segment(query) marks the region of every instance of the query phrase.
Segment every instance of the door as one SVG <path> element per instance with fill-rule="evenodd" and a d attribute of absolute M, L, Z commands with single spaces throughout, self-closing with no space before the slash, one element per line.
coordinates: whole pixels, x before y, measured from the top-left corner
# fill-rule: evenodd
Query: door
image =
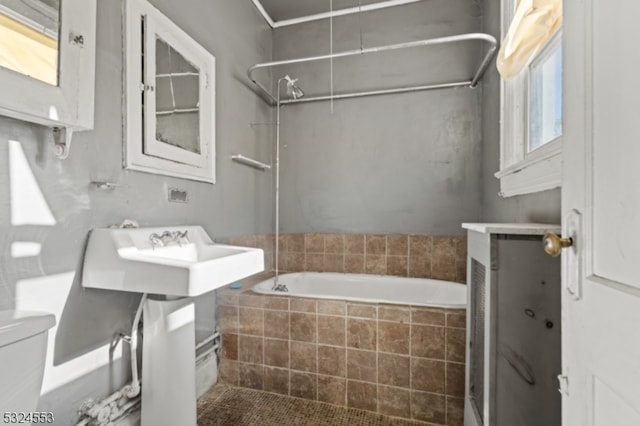
<path fill-rule="evenodd" d="M 572 0 L 564 2 L 564 61 L 565 133 L 563 150 L 564 166 L 562 207 L 563 233 L 573 238 L 573 246 L 563 250 L 562 317 L 563 380 L 563 426 L 640 426 L 640 255 L 640 24 L 640 3 L 636 0 Z"/>

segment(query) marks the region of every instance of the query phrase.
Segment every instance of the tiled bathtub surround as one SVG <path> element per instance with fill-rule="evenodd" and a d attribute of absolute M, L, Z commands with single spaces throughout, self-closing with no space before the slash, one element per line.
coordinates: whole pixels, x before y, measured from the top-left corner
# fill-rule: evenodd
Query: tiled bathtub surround
<path fill-rule="evenodd" d="M 465 311 L 395 305 L 355 303 L 340 301 L 258 295 L 249 292 L 250 283 L 246 281 L 243 292 L 226 288 L 218 290 L 218 315 L 223 334 L 220 379 L 226 383 L 367 410 L 397 417 L 410 418 L 440 425 L 462 425 L 463 409 L 465 354 Z"/>
<path fill-rule="evenodd" d="M 279 238 L 279 270 L 283 272 L 328 272 L 361 273 L 422 278 L 431 278 L 466 283 L 466 237 L 414 235 L 352 234 L 282 234 Z M 234 245 L 262 248 L 265 253 L 265 272 L 273 271 L 275 264 L 275 234 L 259 234 L 231 238 L 225 242 Z"/>
<path fill-rule="evenodd" d="M 275 265 L 274 261 L 275 257 L 274 255 L 275 251 L 275 238 L 274 234 L 255 234 L 255 235 L 232 237 L 224 241 L 220 241 L 227 244 L 248 247 L 261 248 L 264 252 L 265 273 L 273 270 Z"/>
<path fill-rule="evenodd" d="M 350 234 L 282 234 L 279 239 L 279 267 L 280 271 L 297 272 L 309 271 L 320 272 L 363 273 L 409 277 L 441 279 L 466 283 L 466 237 L 414 235 Z"/>

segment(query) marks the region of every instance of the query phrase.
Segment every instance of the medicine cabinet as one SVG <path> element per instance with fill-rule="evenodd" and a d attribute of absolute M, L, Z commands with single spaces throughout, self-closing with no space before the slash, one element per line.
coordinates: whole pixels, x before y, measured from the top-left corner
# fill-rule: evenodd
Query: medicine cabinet
<path fill-rule="evenodd" d="M 126 0 L 126 119 L 127 123 L 125 168 L 146 172 L 179 177 L 215 184 L 215 57 L 148 2 L 141 0 Z"/>
<path fill-rule="evenodd" d="M 74 130 L 87 130 L 93 128 L 95 91 L 96 0 L 0 0 L 0 94 L 0 114 L 26 121 L 53 127 L 57 155 L 63 159 L 67 156 L 71 135 Z"/>

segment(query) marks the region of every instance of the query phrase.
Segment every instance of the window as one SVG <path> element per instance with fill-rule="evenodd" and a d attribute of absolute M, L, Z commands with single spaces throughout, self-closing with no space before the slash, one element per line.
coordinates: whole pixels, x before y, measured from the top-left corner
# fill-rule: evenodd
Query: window
<path fill-rule="evenodd" d="M 553 141 L 562 135 L 562 47 L 557 37 L 548 49 L 536 58 L 530 67 L 529 74 L 528 96 L 529 100 L 528 133 L 528 153 L 533 151 L 542 146 Z"/>
<path fill-rule="evenodd" d="M 127 116 L 126 167 L 135 170 L 215 183 L 215 142 L 214 85 L 215 59 L 211 54 L 145 0 L 127 0 Z"/>
<path fill-rule="evenodd" d="M 559 187 L 561 183 L 562 103 L 562 30 L 560 27 L 526 68 L 510 80 L 501 80 L 501 170 L 494 175 L 500 179 L 501 195 L 505 197 L 536 192 Z M 514 14 L 515 0 L 503 0 L 503 35 L 506 31 Z"/>

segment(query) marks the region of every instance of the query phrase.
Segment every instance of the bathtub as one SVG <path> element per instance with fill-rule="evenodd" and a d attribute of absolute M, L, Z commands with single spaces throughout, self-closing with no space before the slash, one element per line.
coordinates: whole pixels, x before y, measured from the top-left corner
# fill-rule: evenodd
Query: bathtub
<path fill-rule="evenodd" d="M 301 273 L 289 273 L 279 275 L 278 282 L 287 286 L 288 292 L 272 291 L 274 278 L 270 278 L 255 285 L 252 289 L 256 293 L 324 299 L 330 299 L 376 303 L 422 306 L 455 309 L 466 309 L 467 285 L 442 280 L 359 274 L 303 272 Z"/>

